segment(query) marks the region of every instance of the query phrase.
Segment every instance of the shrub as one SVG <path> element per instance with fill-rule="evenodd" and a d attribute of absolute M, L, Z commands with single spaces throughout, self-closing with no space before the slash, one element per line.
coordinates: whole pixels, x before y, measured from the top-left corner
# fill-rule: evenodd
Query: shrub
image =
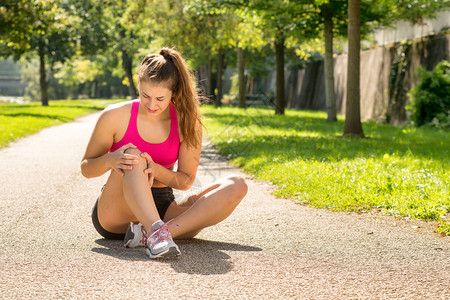
<path fill-rule="evenodd" d="M 436 66 L 432 71 L 427 71 L 421 67 L 417 68 L 420 75 L 419 83 L 410 91 L 410 98 L 412 102 L 412 113 L 411 117 L 417 127 L 427 124 L 438 127 L 445 128 L 450 128 L 450 63 L 446 61 L 443 61 Z"/>

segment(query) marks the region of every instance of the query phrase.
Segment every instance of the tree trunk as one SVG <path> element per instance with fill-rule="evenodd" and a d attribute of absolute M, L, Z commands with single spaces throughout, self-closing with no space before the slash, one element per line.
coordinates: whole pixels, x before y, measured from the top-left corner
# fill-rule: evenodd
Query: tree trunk
<path fill-rule="evenodd" d="M 346 114 L 344 129 L 344 135 L 359 137 L 364 137 L 360 114 L 360 10 L 361 0 L 349 0 L 348 7 L 348 44 L 347 89 Z"/>
<path fill-rule="evenodd" d="M 237 61 L 238 67 L 238 76 L 239 96 L 238 94 L 239 102 L 239 107 L 244 108 L 246 107 L 246 88 L 245 67 L 245 60 L 244 51 L 245 50 L 240 47 L 238 47 L 238 63 Z"/>
<path fill-rule="evenodd" d="M 221 48 L 220 46 L 218 55 L 217 74 L 217 93 L 215 101 L 215 103 L 217 107 L 221 106 L 222 94 L 222 86 L 223 80 L 222 80 L 224 61 L 224 55 L 222 47 Z"/>
<path fill-rule="evenodd" d="M 207 79 L 206 77 L 207 83 L 207 97 L 211 99 L 214 95 L 213 89 L 212 74 L 212 60 L 211 56 L 208 60 L 207 71 Z"/>
<path fill-rule="evenodd" d="M 333 54 L 333 25 L 332 14 L 328 14 L 325 18 L 324 28 L 325 50 L 324 62 L 325 72 L 326 103 L 327 116 L 327 120 L 332 122 L 337 121 L 336 102 L 334 87 L 334 77 Z"/>
<path fill-rule="evenodd" d="M 138 98 L 133 78 L 132 65 L 132 55 L 129 54 L 127 50 L 124 46 L 125 41 L 126 41 L 125 31 L 119 24 L 120 28 L 119 31 L 119 35 L 121 39 L 121 44 L 122 50 L 121 48 L 122 56 L 122 66 L 124 70 L 129 83 L 128 88 L 131 99 L 135 99 Z"/>
<path fill-rule="evenodd" d="M 95 99 L 101 98 L 99 96 L 99 92 L 98 81 L 96 80 L 93 81 L 92 96 Z"/>
<path fill-rule="evenodd" d="M 276 62 L 276 68 L 277 72 L 276 77 L 276 101 L 275 114 L 284 114 L 285 104 L 285 90 L 284 85 L 285 87 L 284 70 L 284 36 L 282 32 L 278 29 L 278 35 L 275 42 Z"/>
<path fill-rule="evenodd" d="M 138 98 L 135 85 L 134 83 L 132 69 L 132 58 L 127 52 L 124 48 L 122 51 L 122 65 L 129 83 L 128 88 L 131 99 L 134 99 Z"/>
<path fill-rule="evenodd" d="M 48 106 L 48 94 L 47 83 L 45 65 L 45 55 L 41 45 L 39 49 L 40 65 L 40 80 L 41 98 L 41 102 L 43 106 Z"/>

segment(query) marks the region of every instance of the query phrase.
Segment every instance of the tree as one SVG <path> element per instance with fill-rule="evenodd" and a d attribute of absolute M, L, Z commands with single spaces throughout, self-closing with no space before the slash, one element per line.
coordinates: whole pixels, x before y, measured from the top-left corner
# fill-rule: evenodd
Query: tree
<path fill-rule="evenodd" d="M 158 38 L 157 44 L 174 45 L 186 56 L 191 67 L 195 69 L 205 65 L 213 66 L 217 57 L 217 86 L 216 105 L 220 106 L 222 74 L 224 66 L 224 53 L 235 49 L 236 57 L 231 60 L 238 62 L 237 70 L 241 70 L 241 79 L 238 83 L 240 88 L 239 97 L 244 99 L 241 106 L 245 106 L 245 53 L 262 45 L 262 33 L 255 24 L 259 18 L 255 13 L 247 8 L 241 1 L 223 0 L 171 0 L 158 5 L 152 12 L 152 17 L 155 21 L 155 34 Z M 212 67 L 208 67 L 209 72 L 208 81 L 212 78 Z M 164 21 L 168 19 L 173 20 L 170 24 Z M 205 93 L 211 94 L 209 87 Z M 206 84 L 207 88 L 212 85 Z"/>
<path fill-rule="evenodd" d="M 24 55 L 32 55 L 36 53 L 39 57 L 40 67 L 40 78 L 41 100 L 43 106 L 48 106 L 48 100 L 46 66 L 47 60 L 51 64 L 58 62 L 63 62 L 75 53 L 75 35 L 69 23 L 77 17 L 71 16 L 63 9 L 59 0 L 40 1 L 36 0 L 16 1 L 7 0 L 2 8 L 3 14 L 3 18 L 2 22 L 8 33 L 2 33 L 1 40 L 3 50 L 2 52 L 3 56 L 11 55 L 16 59 Z M 17 25 L 24 22 L 24 24 Z"/>
<path fill-rule="evenodd" d="M 327 114 L 327 120 L 330 121 L 336 120 L 336 102 L 334 92 L 334 81 L 332 56 L 333 50 L 333 36 L 347 36 L 347 1 L 339 0 L 315 0 L 314 4 L 317 10 L 309 20 L 308 27 L 310 32 L 314 32 L 314 28 L 322 27 L 323 31 L 322 35 L 325 43 L 325 52 L 324 56 Z M 443 9 L 450 4 L 445 4 L 441 1 L 425 0 L 412 1 L 394 0 L 384 0 L 380 1 L 366 0 L 362 0 L 360 8 L 361 14 L 360 32 L 362 37 L 367 36 L 373 29 L 382 25 L 387 26 L 400 19 L 409 21 L 413 23 L 421 23 L 424 17 L 433 17 L 436 11 Z M 387 111 L 388 117 L 393 108 L 404 107 L 404 105 L 397 105 L 390 104 Z M 393 102 L 391 97 L 390 101 Z"/>
<path fill-rule="evenodd" d="M 326 101 L 327 121 L 337 121 L 336 100 L 334 85 L 334 76 L 333 53 L 333 39 L 335 34 L 341 35 L 347 35 L 343 30 L 347 15 L 347 0 L 316 0 L 315 5 L 318 9 L 318 23 L 322 24 L 325 49 L 324 58 L 324 68 L 326 95 Z M 314 23 L 309 26 L 314 27 Z"/>
<path fill-rule="evenodd" d="M 239 107 L 243 108 L 247 108 L 246 98 L 247 98 L 246 94 L 247 80 L 248 76 L 245 75 L 246 65 L 246 60 L 245 53 L 262 47 L 265 43 L 263 35 L 263 27 L 259 25 L 262 23 L 261 16 L 254 11 L 250 9 L 239 1 L 233 1 L 235 6 L 233 10 L 234 14 L 238 17 L 236 30 L 234 32 L 233 39 L 235 42 L 235 46 L 237 49 L 237 59 L 238 81 L 238 99 Z"/>
<path fill-rule="evenodd" d="M 81 88 L 91 85 L 88 94 L 94 98 L 99 96 L 99 85 L 98 78 L 105 73 L 108 68 L 104 63 L 102 56 L 108 49 L 110 39 L 108 35 L 109 27 L 105 17 L 108 7 L 102 5 L 102 3 L 96 0 L 91 0 L 87 1 L 64 1 L 62 7 L 72 16 L 76 16 L 79 21 L 71 24 L 77 34 L 77 47 L 74 59 L 67 61 L 63 64 L 59 64 L 55 75 L 55 79 L 67 86 L 68 85 L 73 94 L 71 96 L 76 97 Z"/>
<path fill-rule="evenodd" d="M 346 117 L 344 135 L 364 136 L 361 123 L 360 116 L 359 83 L 359 53 L 361 32 L 365 34 L 376 26 L 392 24 L 395 20 L 408 20 L 413 23 L 421 22 L 424 17 L 434 17 L 436 12 L 447 7 L 448 8 L 450 4 L 441 1 L 425 0 L 417 0 L 413 2 L 404 0 L 388 0 L 378 1 L 366 0 L 362 2 L 358 1 L 349 0 L 348 16 L 349 20 L 348 29 L 348 40 L 349 44 L 347 90 Z M 393 108 L 401 108 L 396 114 L 405 116 L 407 114 L 401 111 L 404 107 L 404 102 L 400 105 L 391 99 L 388 108 L 388 118 L 392 115 Z"/>
<path fill-rule="evenodd" d="M 347 76 L 347 93 L 345 119 L 344 130 L 344 136 L 364 137 L 364 134 L 361 121 L 360 108 L 360 48 L 361 32 L 367 32 L 369 27 L 370 21 L 383 19 L 378 12 L 372 8 L 377 4 L 368 0 L 362 4 L 360 0 L 348 0 L 348 53 Z M 364 13 L 362 14 L 361 13 L 362 6 L 364 9 Z M 362 15 L 363 17 L 364 21 L 362 21 Z"/>
<path fill-rule="evenodd" d="M 211 86 L 213 57 L 218 52 L 213 42 L 218 31 L 220 20 L 220 13 L 216 14 L 215 8 L 209 6 L 209 2 L 204 0 L 195 1 L 185 0 L 171 0 L 161 3 L 158 1 L 153 1 L 151 5 L 153 10 L 149 11 L 150 18 L 154 20 L 152 24 L 154 34 L 157 38 L 154 42 L 155 47 L 167 46 L 176 48 L 183 53 L 192 69 L 200 69 L 200 67 L 207 66 L 201 70 L 207 72 L 206 81 L 200 83 L 203 87 L 203 93 L 209 96 L 212 94 Z M 165 20 L 171 20 L 170 23 Z"/>
<path fill-rule="evenodd" d="M 325 17 L 324 28 L 325 52 L 324 59 L 326 98 L 327 121 L 337 121 L 336 98 L 334 88 L 334 77 L 333 54 L 333 17 L 331 12 L 324 10 L 324 19 Z"/>
<path fill-rule="evenodd" d="M 344 131 L 344 136 L 364 137 L 364 134 L 361 122 L 360 111 L 360 35 L 361 13 L 361 0 L 348 0 L 348 54 L 347 77 L 347 94 L 346 109 Z"/>
<path fill-rule="evenodd" d="M 297 35 L 300 31 L 302 34 L 306 34 L 305 28 L 305 24 L 313 7 L 309 3 L 309 1 L 301 1 L 279 0 L 274 1 L 256 0 L 249 0 L 249 7 L 257 11 L 262 20 L 263 30 L 267 40 L 273 43 L 275 51 L 277 69 L 276 94 L 276 103 L 275 114 L 284 114 L 286 100 L 285 99 L 284 90 L 285 86 L 284 77 L 284 69 L 285 43 L 287 38 Z"/>
<path fill-rule="evenodd" d="M 275 39 L 275 44 L 276 68 L 276 107 L 275 114 L 284 114 L 285 102 L 285 86 L 284 65 L 285 67 L 284 60 L 284 55 L 285 39 L 283 31 L 278 27 Z"/>
<path fill-rule="evenodd" d="M 217 90 L 217 94 L 215 100 L 215 105 L 218 107 L 222 105 L 223 87 L 223 72 L 225 68 L 225 64 L 224 59 L 225 56 L 224 51 L 222 46 L 220 47 L 219 48 L 218 56 L 217 71 L 217 78 L 216 82 Z"/>
<path fill-rule="evenodd" d="M 120 52 L 119 60 L 126 80 L 122 81 L 127 85 L 130 97 L 134 99 L 138 97 L 133 73 L 134 67 L 134 60 L 139 51 L 140 47 L 144 47 L 150 42 L 152 32 L 148 29 L 149 21 L 148 10 L 152 8 L 147 3 L 145 0 L 134 1 L 128 0 L 110 0 L 106 15 L 107 22 L 112 30 L 110 32 L 110 39 L 109 50 L 113 56 Z"/>
<path fill-rule="evenodd" d="M 239 88 L 238 89 L 238 99 L 239 107 L 244 108 L 246 107 L 246 88 L 245 67 L 245 52 L 243 48 L 242 47 L 238 47 L 237 52 L 238 52 L 237 63 Z"/>
<path fill-rule="evenodd" d="M 24 1 L 18 1 L 6 0 L 1 2 L 0 7 L 0 55 L 3 57 L 7 57 L 13 54 L 15 61 L 30 48 L 29 41 L 29 36 L 33 28 L 32 26 L 37 19 L 37 17 L 34 13 L 33 0 Z"/>
<path fill-rule="evenodd" d="M 209 52 L 210 57 L 207 63 L 209 67 L 209 95 L 214 93 L 216 106 L 221 106 L 223 79 L 223 73 L 225 66 L 225 51 L 236 46 L 236 28 L 238 25 L 239 19 L 238 15 L 234 13 L 234 8 L 229 5 L 223 5 L 216 0 L 187 0 L 183 10 L 185 16 L 188 15 L 190 19 L 187 23 L 199 25 L 193 26 L 195 30 L 190 30 L 190 35 L 194 35 L 191 40 L 193 40 L 193 51 L 200 46 L 206 48 L 205 51 Z M 216 90 L 212 85 L 212 67 L 217 57 L 216 68 Z M 200 45 L 194 45 L 196 40 L 202 43 Z"/>
<path fill-rule="evenodd" d="M 39 58 L 41 101 L 44 106 L 48 106 L 47 67 L 53 68 L 56 63 L 64 63 L 75 55 L 92 55 L 106 47 L 106 38 L 104 24 L 102 20 L 103 13 L 101 4 L 94 0 L 79 1 L 72 1 L 50 0 L 46 1 L 34 0 L 23 0 L 17 1 L 5 0 L 0 8 L 1 17 L 0 22 L 2 30 L 0 37 L 0 56 L 12 56 L 16 60 L 23 56 L 30 60 L 36 54 Z"/>
<path fill-rule="evenodd" d="M 317 10 L 309 20 L 308 27 L 310 32 L 314 32 L 314 28 L 322 28 L 322 35 L 324 42 L 324 68 L 326 95 L 326 101 L 327 121 L 337 121 L 336 98 L 334 88 L 333 44 L 334 36 L 347 37 L 348 13 L 348 9 L 347 0 L 315 0 L 314 4 Z M 377 3 L 368 0 L 361 3 L 361 33 L 364 37 L 371 29 L 369 25 L 383 18 L 385 14 L 377 11 L 375 8 Z M 309 36 L 315 38 L 321 34 L 317 31 L 315 35 L 313 34 Z"/>
<path fill-rule="evenodd" d="M 89 92 L 90 97 L 96 97 L 98 94 L 98 87 L 95 81 L 96 77 L 100 76 L 105 68 L 105 66 L 100 64 L 99 60 L 90 60 L 85 57 L 78 55 L 73 59 L 63 64 L 57 63 L 55 66 L 56 72 L 54 76 L 57 81 L 67 87 L 68 96 L 72 98 L 76 98 L 79 91 L 89 83 L 93 83 Z"/>

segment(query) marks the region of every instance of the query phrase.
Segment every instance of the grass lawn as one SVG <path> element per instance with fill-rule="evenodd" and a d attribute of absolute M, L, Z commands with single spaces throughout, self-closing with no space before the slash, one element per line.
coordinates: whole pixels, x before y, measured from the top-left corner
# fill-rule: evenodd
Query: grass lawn
<path fill-rule="evenodd" d="M 396 127 L 371 123 L 363 123 L 365 135 L 369 138 L 361 139 L 342 138 L 344 123 L 341 117 L 337 123 L 326 123 L 326 113 L 319 112 L 287 110 L 285 116 L 275 116 L 272 108 L 249 108 L 245 110 L 237 108 L 225 107 L 217 109 L 206 105 L 202 108 L 210 141 L 216 146 L 221 153 L 228 156 L 233 164 L 259 179 L 268 180 L 277 186 L 276 196 L 290 198 L 296 201 L 331 210 L 364 212 L 376 210 L 383 213 L 403 217 L 437 221 L 439 225 L 437 231 L 450 235 L 450 132 L 428 128 Z"/>
<path fill-rule="evenodd" d="M 71 121 L 80 116 L 103 109 L 109 103 L 121 101 L 116 99 L 114 100 L 70 100 L 50 101 L 48 107 L 43 107 L 40 102 L 34 102 L 23 104 L 0 103 L 0 148 L 6 147 L 14 140 L 21 137 L 38 132 L 43 128 L 62 123 Z"/>

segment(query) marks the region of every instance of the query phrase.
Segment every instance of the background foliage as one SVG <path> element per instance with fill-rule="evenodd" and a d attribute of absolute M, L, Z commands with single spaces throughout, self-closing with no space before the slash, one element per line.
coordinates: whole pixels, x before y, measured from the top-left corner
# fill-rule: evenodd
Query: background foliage
<path fill-rule="evenodd" d="M 419 126 L 427 124 L 442 128 L 450 128 L 450 63 L 443 61 L 436 66 L 433 71 L 427 71 L 420 67 L 418 68 L 420 79 L 416 86 L 412 89 L 410 95 L 412 102 L 412 120 Z"/>

